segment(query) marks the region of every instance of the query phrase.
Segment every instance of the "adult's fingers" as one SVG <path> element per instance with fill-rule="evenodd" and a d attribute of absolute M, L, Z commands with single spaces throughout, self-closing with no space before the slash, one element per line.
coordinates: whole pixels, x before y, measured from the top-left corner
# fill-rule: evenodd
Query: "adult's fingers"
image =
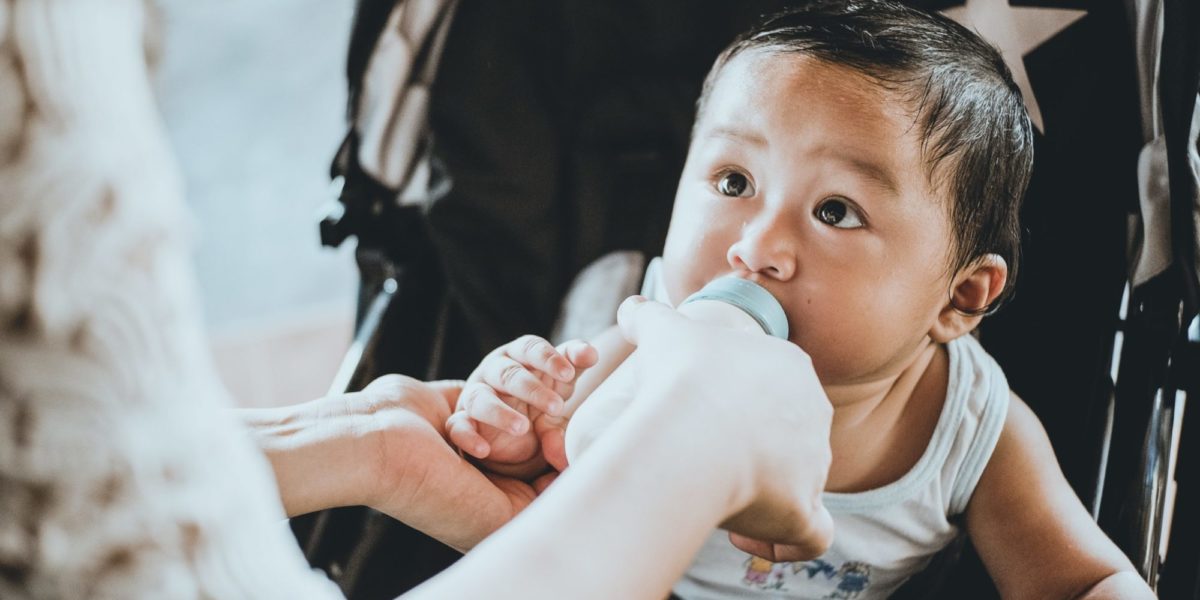
<path fill-rule="evenodd" d="M 457 406 L 457 402 L 466 384 L 464 380 L 436 380 L 428 383 L 429 386 L 442 397 L 452 411 Z"/>
<path fill-rule="evenodd" d="M 545 491 L 553 482 L 560 475 L 559 471 L 550 470 L 551 471 L 540 476 L 533 481 L 532 486 L 535 492 L 539 495 Z"/>
<path fill-rule="evenodd" d="M 597 363 L 599 356 L 597 351 L 594 346 L 587 342 L 582 340 L 570 340 L 559 345 L 557 351 L 569 361 L 576 371 L 573 379 L 577 379 L 580 374 L 580 370 L 589 368 L 593 366 Z"/>
<path fill-rule="evenodd" d="M 398 374 L 386 374 L 376 378 L 369 383 L 360 391 L 367 392 L 373 392 L 380 393 L 391 396 L 403 396 L 410 387 L 425 385 L 423 383 L 410 377 Z"/>
<path fill-rule="evenodd" d="M 649 300 L 642 296 L 632 296 L 623 301 L 618 309 L 617 318 L 619 327 L 626 340 L 635 345 L 639 345 L 639 340 L 652 331 L 680 319 L 687 318 L 665 304 Z"/>
<path fill-rule="evenodd" d="M 832 543 L 835 533 L 835 528 L 833 519 L 823 503 L 818 503 L 815 512 L 810 516 L 809 527 L 806 533 L 807 542 L 806 546 L 800 549 L 807 558 L 789 559 L 785 560 L 807 560 L 819 556 L 827 551 Z"/>
<path fill-rule="evenodd" d="M 537 415 L 533 423 L 533 429 L 538 438 L 543 459 L 558 471 L 564 470 L 568 464 L 565 446 L 565 431 L 568 421 L 567 417 L 555 417 L 547 414 Z"/>
<path fill-rule="evenodd" d="M 775 544 L 770 542 L 744 536 L 730 532 L 729 538 L 732 545 L 746 553 L 775 562 L 780 562 L 776 559 L 775 548 Z"/>
<path fill-rule="evenodd" d="M 825 507 L 819 504 L 817 508 L 798 529 L 801 538 L 793 541 L 798 543 L 788 544 L 774 543 L 749 537 L 734 533 L 729 534 L 730 541 L 737 548 L 750 554 L 775 562 L 804 561 L 819 557 L 827 551 L 833 539 L 834 527 L 832 517 Z"/>

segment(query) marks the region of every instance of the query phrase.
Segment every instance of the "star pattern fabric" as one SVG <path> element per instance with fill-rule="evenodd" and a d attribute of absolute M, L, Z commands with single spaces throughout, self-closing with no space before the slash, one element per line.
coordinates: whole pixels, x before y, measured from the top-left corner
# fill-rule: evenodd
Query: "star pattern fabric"
<path fill-rule="evenodd" d="M 965 5 L 942 10 L 944 15 L 972 30 L 1000 49 L 1002 55 L 1022 93 L 1031 119 L 1038 131 L 1045 133 L 1042 115 L 1024 64 L 1024 56 L 1084 16 L 1087 11 L 1079 10 L 1035 7 L 1012 7 L 1007 0 L 967 0 Z"/>

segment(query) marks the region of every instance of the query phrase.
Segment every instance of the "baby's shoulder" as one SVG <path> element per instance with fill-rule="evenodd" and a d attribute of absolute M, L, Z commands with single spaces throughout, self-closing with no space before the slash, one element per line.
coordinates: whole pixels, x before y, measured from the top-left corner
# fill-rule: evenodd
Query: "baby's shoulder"
<path fill-rule="evenodd" d="M 1018 504 L 1035 498 L 1024 494 L 1011 494 L 1011 486 L 1035 485 L 1043 480 L 1057 481 L 1063 477 L 1045 429 L 1036 414 L 1016 393 L 1009 391 L 1002 425 L 993 450 L 977 485 L 977 493 L 983 496 L 1015 496 L 1010 502 L 1005 500 L 1005 504 Z"/>
<path fill-rule="evenodd" d="M 946 436 L 946 449 L 942 465 L 942 481 L 948 491 L 946 509 L 950 515 L 964 512 L 984 473 L 996 459 L 999 442 L 1008 423 L 1014 397 L 1001 368 L 973 337 L 964 336 L 947 344 L 948 370 L 945 405 L 939 434 Z"/>

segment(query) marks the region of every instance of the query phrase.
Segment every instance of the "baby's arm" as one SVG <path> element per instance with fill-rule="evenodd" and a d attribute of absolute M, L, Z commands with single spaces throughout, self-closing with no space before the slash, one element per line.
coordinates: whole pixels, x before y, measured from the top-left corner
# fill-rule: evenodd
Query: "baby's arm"
<path fill-rule="evenodd" d="M 1020 399 L 1013 395 L 1005 425 L 991 459 L 978 484 L 966 512 L 967 530 L 1003 598 L 1154 598 L 1154 594 L 1139 576 L 1127 558 L 1106 536 L 1092 519 L 1063 476 L 1048 439 L 1037 417 Z"/>

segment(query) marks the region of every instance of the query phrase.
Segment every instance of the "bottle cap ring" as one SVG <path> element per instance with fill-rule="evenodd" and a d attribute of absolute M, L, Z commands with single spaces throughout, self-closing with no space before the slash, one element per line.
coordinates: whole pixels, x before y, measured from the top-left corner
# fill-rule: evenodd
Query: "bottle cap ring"
<path fill-rule="evenodd" d="M 740 308 L 754 319 L 762 328 L 768 334 L 781 339 L 788 339 L 789 329 L 786 314 L 777 299 L 767 290 L 754 282 L 734 276 L 725 276 L 711 281 L 701 289 L 684 300 L 680 306 L 699 300 L 715 300 L 724 302 Z"/>

